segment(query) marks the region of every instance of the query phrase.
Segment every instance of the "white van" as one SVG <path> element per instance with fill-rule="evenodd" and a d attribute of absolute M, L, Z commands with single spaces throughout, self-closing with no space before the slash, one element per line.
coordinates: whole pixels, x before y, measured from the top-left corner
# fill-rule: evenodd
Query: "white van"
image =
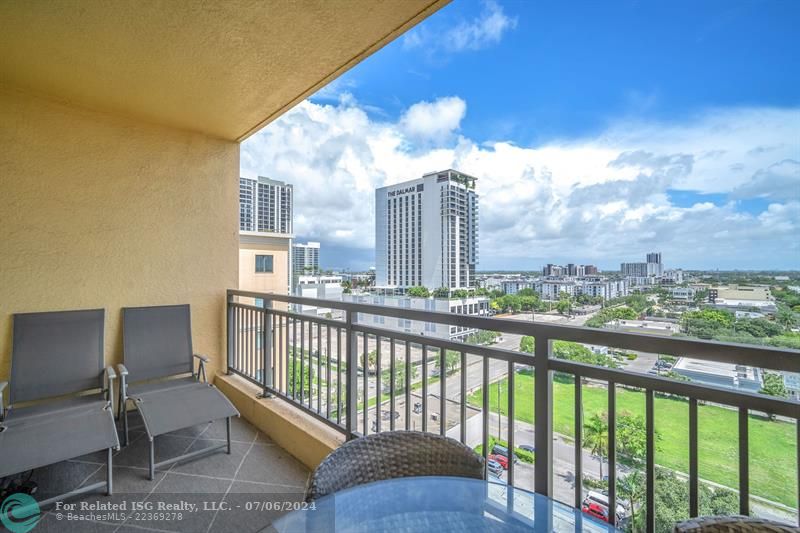
<path fill-rule="evenodd" d="M 594 491 L 589 491 L 584 501 L 584 505 L 591 503 L 601 504 L 607 511 L 609 507 L 609 501 L 607 495 Z M 621 520 L 626 514 L 626 508 L 619 503 L 616 504 L 616 512 L 617 520 Z"/>

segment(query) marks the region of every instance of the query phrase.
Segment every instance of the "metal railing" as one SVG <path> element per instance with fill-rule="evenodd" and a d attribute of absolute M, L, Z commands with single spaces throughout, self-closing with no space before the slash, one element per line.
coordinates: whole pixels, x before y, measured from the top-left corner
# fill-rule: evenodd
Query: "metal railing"
<path fill-rule="evenodd" d="M 534 386 L 534 490 L 552 497 L 553 463 L 553 373 L 572 376 L 574 383 L 574 505 L 580 509 L 583 497 L 582 461 L 583 435 L 582 390 L 587 380 L 607 383 L 608 427 L 608 483 L 609 521 L 614 524 L 617 499 L 617 387 L 642 389 L 645 400 L 646 451 L 644 459 L 646 531 L 655 530 L 655 393 L 688 398 L 689 514 L 693 517 L 699 513 L 698 431 L 698 405 L 708 402 L 738 409 L 739 513 L 750 515 L 749 435 L 748 423 L 751 410 L 795 420 L 798 463 L 800 467 L 800 403 L 781 398 L 580 363 L 553 357 L 552 342 L 558 340 L 800 373 L 800 351 L 531 322 L 233 290 L 227 290 L 228 371 L 261 386 L 263 396 L 280 397 L 351 438 L 371 433 L 396 429 L 437 431 L 467 443 L 469 431 L 480 431 L 484 459 L 489 455 L 490 383 L 506 378 L 508 391 L 515 391 L 515 377 L 519 370 L 532 370 Z M 358 321 L 359 314 L 373 317 L 373 324 L 392 319 L 432 323 L 535 337 L 534 354 L 393 330 Z M 515 393 L 507 393 L 506 413 L 507 449 L 515 451 Z M 292 310 L 292 306 L 308 306 L 330 310 L 326 317 Z M 483 402 L 480 411 L 468 404 L 467 395 L 480 390 Z M 508 460 L 507 483 L 514 485 L 515 461 Z M 470 428 L 470 421 L 479 420 L 480 428 Z M 498 413 L 498 438 L 503 429 Z M 498 388 L 497 411 L 501 410 Z M 258 306 L 245 300 L 263 302 Z"/>

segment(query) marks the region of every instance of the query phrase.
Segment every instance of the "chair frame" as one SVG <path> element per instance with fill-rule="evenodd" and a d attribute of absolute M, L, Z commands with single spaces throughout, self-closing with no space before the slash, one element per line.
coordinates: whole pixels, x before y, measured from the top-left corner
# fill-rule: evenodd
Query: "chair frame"
<path fill-rule="evenodd" d="M 226 419 L 226 442 L 221 444 L 211 446 L 164 460 L 157 463 L 155 461 L 155 437 L 148 428 L 146 420 L 142 418 L 144 423 L 149 443 L 148 479 L 153 480 L 155 476 L 155 469 L 211 454 L 224 449 L 229 456 L 231 452 L 231 416 Z M 128 401 L 132 401 L 138 407 L 139 399 L 128 395 L 128 378 L 129 372 L 125 365 L 121 363 L 116 366 L 120 379 L 117 420 L 122 419 L 123 427 L 123 446 L 127 446 L 129 442 L 128 405 Z M 199 364 L 196 373 L 192 364 L 191 376 L 195 381 L 200 382 L 200 377 L 209 388 L 214 386 L 208 382 L 205 364 L 209 363 L 209 358 L 204 355 L 193 353 L 191 361 L 198 360 Z"/>
<path fill-rule="evenodd" d="M 107 496 L 111 496 L 113 492 L 113 451 L 120 449 L 119 445 L 115 447 L 109 447 L 106 451 L 106 480 L 87 485 L 37 502 L 40 508 L 60 501 L 87 493 L 104 490 Z M 110 410 L 113 414 L 113 388 L 117 375 L 112 366 L 103 367 L 103 385 L 100 391 L 106 402 L 105 410 Z M 8 427 L 3 423 L 16 405 L 10 402 L 6 406 L 2 392 L 9 386 L 9 381 L 1 381 L 0 386 L 0 433 L 4 432 Z M 42 398 L 44 405 L 54 400 L 51 398 Z M 72 397 L 77 396 L 77 392 L 68 395 Z M 26 400 L 22 405 L 30 403 Z"/>

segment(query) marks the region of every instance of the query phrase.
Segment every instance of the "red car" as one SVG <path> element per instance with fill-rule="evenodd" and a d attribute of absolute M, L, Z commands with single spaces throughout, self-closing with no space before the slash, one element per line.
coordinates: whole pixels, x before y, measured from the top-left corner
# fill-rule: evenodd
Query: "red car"
<path fill-rule="evenodd" d="M 492 454 L 488 456 L 488 459 L 493 460 L 497 462 L 506 470 L 508 469 L 508 458 L 502 455 L 496 454 Z"/>
<path fill-rule="evenodd" d="M 608 522 L 608 513 L 606 508 L 601 505 L 597 503 L 591 502 L 584 502 L 581 510 L 585 513 L 600 520 L 604 522 Z"/>

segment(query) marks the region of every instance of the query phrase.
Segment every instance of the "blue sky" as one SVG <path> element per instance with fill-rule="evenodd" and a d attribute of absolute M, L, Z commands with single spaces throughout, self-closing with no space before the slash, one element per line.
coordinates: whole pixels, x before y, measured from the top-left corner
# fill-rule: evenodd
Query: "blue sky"
<path fill-rule="evenodd" d="M 800 22 L 800 3 L 791 1 L 739 2 L 732 1 L 620 2 L 504 2 L 501 9 L 511 23 L 496 44 L 458 53 L 437 48 L 438 36 L 477 19 L 488 9 L 484 2 L 456 0 L 411 32 L 424 37 L 416 47 L 408 36 L 395 41 L 340 79 L 365 105 L 376 106 L 390 117 L 396 117 L 416 101 L 457 94 L 470 104 L 470 112 L 462 123 L 462 134 L 475 139 L 509 139 L 521 144 L 540 143 L 554 137 L 569 137 L 597 133 L 622 115 L 678 120 L 706 107 L 757 105 L 793 106 L 800 102 L 800 53 L 790 45 L 797 42 L 797 29 Z"/>
<path fill-rule="evenodd" d="M 482 220 L 480 269 L 535 269 L 548 262 L 595 263 L 611 269 L 652 249 L 662 250 L 668 266 L 691 268 L 800 268 L 800 58 L 793 33 L 800 22 L 800 3 L 788 1 L 618 2 L 502 2 L 457 0 L 243 143 L 242 173 L 266 175 L 294 183 L 297 237 L 321 241 L 324 266 L 360 269 L 374 264 L 373 188 L 417 177 L 424 172 L 452 166 L 478 176 Z M 333 195 L 328 180 L 338 183 Z"/>

